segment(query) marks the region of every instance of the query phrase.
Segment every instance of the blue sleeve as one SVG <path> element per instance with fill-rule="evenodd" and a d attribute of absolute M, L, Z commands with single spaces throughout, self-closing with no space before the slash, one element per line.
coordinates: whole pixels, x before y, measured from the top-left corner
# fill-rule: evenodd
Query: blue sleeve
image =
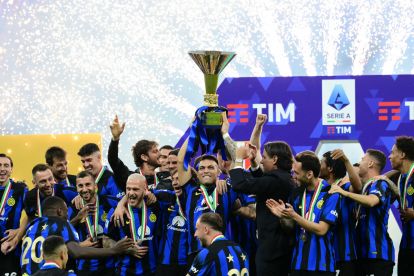
<path fill-rule="evenodd" d="M 209 256 L 209 251 L 206 249 L 202 249 L 199 253 L 194 260 L 192 265 L 189 271 L 188 270 L 188 275 L 209 275 L 212 265 L 212 260 Z"/>
<path fill-rule="evenodd" d="M 326 222 L 330 224 L 334 224 L 337 222 L 338 218 L 338 211 L 340 194 L 333 194 L 329 196 L 328 197 L 325 203 L 323 204 L 321 218 L 320 216 L 320 221 L 322 221 Z"/>
<path fill-rule="evenodd" d="M 62 236 L 66 244 L 67 243 L 72 241 L 79 242 L 79 236 L 77 232 L 73 226 L 68 222 L 66 222 L 66 226 L 62 228 Z"/>
<path fill-rule="evenodd" d="M 115 181 L 113 176 L 111 176 L 110 178 L 109 176 L 108 182 L 103 187 L 101 192 L 100 190 L 100 195 L 108 195 L 113 196 L 117 198 L 122 198 L 125 193 L 125 192 L 120 189 L 117 185 Z"/>
<path fill-rule="evenodd" d="M 102 197 L 106 200 L 106 201 L 110 208 L 114 208 L 115 209 L 117 207 L 119 200 L 118 198 L 113 196 L 107 195 Z"/>
<path fill-rule="evenodd" d="M 74 198 L 78 195 L 78 193 L 75 187 L 65 187 L 61 185 L 55 185 L 55 188 L 59 190 L 63 198 L 68 205 L 69 205 Z"/>
<path fill-rule="evenodd" d="M 346 183 L 341 186 L 342 189 L 346 191 L 350 191 L 351 183 L 349 182 Z"/>
<path fill-rule="evenodd" d="M 238 198 L 240 199 L 242 206 L 248 206 L 248 205 L 256 203 L 256 199 L 254 195 L 249 195 L 241 193 L 238 193 Z"/>
<path fill-rule="evenodd" d="M 235 201 L 239 198 L 238 193 L 233 190 L 232 188 L 228 187 L 229 191 L 229 197 L 231 205 L 232 206 L 234 205 Z"/>
<path fill-rule="evenodd" d="M 377 181 L 372 184 L 367 194 L 370 195 L 372 194 L 377 196 L 379 199 L 381 204 L 382 204 L 386 203 L 387 199 L 386 195 L 389 188 L 386 182 L 379 180 L 381 181 Z"/>

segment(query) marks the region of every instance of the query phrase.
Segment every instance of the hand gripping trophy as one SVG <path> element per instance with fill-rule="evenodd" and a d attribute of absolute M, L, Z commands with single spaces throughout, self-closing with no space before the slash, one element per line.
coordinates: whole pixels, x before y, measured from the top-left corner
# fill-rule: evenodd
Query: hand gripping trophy
<path fill-rule="evenodd" d="M 190 51 L 189 54 L 204 74 L 206 94 L 204 96 L 204 105 L 198 109 L 195 114 L 195 119 L 191 126 L 187 151 L 184 160 L 184 165 L 186 169 L 188 167 L 188 163 L 192 156 L 198 151 L 200 145 L 202 154 L 206 153 L 211 154 L 216 153 L 219 149 L 224 159 L 226 159 L 224 143 L 220 130 L 222 123 L 222 112 L 228 112 L 226 108 L 218 105 L 218 97 L 217 93 L 218 79 L 219 75 L 235 56 L 235 52 L 207 51 Z"/>

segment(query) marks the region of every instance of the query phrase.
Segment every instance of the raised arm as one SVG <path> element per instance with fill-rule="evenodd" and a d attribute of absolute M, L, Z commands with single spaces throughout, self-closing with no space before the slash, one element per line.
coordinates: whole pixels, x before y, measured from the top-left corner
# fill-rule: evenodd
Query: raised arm
<path fill-rule="evenodd" d="M 227 114 L 223 112 L 222 115 L 222 119 L 223 121 L 221 129 L 221 134 L 222 132 L 224 143 L 225 141 L 225 146 L 227 150 L 230 154 L 230 156 L 229 158 L 234 162 L 236 158 L 235 154 L 236 154 L 237 145 L 235 141 L 230 137 L 229 132 L 229 124 L 228 119 L 226 115 Z"/>
<path fill-rule="evenodd" d="M 178 179 L 179 183 L 187 183 L 191 178 L 191 168 L 189 165 L 186 170 L 184 167 L 184 160 L 185 154 L 187 150 L 188 144 L 188 138 L 187 138 L 181 147 L 178 154 Z"/>
<path fill-rule="evenodd" d="M 341 149 L 336 149 L 332 151 L 331 156 L 334 160 L 339 159 L 343 161 L 346 167 L 350 182 L 351 183 L 350 192 L 359 193 L 361 192 L 362 188 L 362 183 L 360 178 L 354 169 L 353 165 L 351 163 L 345 154 Z"/>
<path fill-rule="evenodd" d="M 119 121 L 117 114 L 110 126 L 112 137 L 108 151 L 108 161 L 113 171 L 114 175 L 115 181 L 119 187 L 125 190 L 126 186 L 127 179 L 130 173 L 129 168 L 120 160 L 118 156 L 119 144 L 119 140 L 125 128 L 125 122 L 121 124 Z"/>
<path fill-rule="evenodd" d="M 261 136 L 264 124 L 265 124 L 267 119 L 267 115 L 263 114 L 257 114 L 256 121 L 256 123 L 250 137 L 250 143 L 253 145 L 257 148 L 257 153 L 255 157 L 255 162 L 256 164 L 260 164 L 262 158 L 261 153 Z"/>

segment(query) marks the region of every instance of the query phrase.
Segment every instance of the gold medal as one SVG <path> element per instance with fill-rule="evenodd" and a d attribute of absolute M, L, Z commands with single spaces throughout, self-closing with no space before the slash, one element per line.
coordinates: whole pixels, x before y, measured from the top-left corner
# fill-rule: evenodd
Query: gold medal
<path fill-rule="evenodd" d="M 409 186 L 407 190 L 407 194 L 411 196 L 412 195 L 414 194 L 414 188 L 411 186 Z"/>
<path fill-rule="evenodd" d="M 302 241 L 305 242 L 307 241 L 307 236 L 305 231 L 303 231 L 300 238 L 301 238 Z"/>

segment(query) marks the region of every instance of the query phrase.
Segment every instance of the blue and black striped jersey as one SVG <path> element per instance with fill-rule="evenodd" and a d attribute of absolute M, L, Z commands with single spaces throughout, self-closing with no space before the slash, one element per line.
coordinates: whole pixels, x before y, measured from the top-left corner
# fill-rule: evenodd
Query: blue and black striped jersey
<path fill-rule="evenodd" d="M 142 246 L 148 246 L 148 253 L 143 258 L 139 259 L 129 255 L 123 255 L 119 256 L 116 262 L 116 271 L 117 275 L 140 275 L 155 272 L 158 254 L 158 246 L 157 241 L 160 235 L 159 222 L 160 219 L 159 214 L 159 204 L 155 202 L 155 204 L 148 206 L 146 219 L 147 223 L 144 239 Z M 127 236 L 127 237 L 132 238 L 130 227 L 131 221 L 125 216 L 125 224 L 122 228 L 115 227 L 114 222 L 109 220 L 115 210 L 112 208 L 107 217 L 104 233 L 105 235 L 113 240 L 118 241 Z M 140 235 L 142 222 L 141 219 L 141 208 L 132 208 L 135 221 L 136 221 L 136 225 L 135 229 L 137 237 Z"/>
<path fill-rule="evenodd" d="M 65 243 L 72 242 L 79 242 L 78 235 L 75 229 L 69 222 L 58 217 L 41 217 L 33 220 L 27 227 L 27 231 L 22 243 L 22 253 L 20 262 L 23 275 L 30 275 L 39 270 L 44 263 L 41 248 L 44 241 L 48 236 L 55 235 L 63 237 Z"/>
<path fill-rule="evenodd" d="M 35 187 L 28 192 L 26 197 L 24 201 L 24 209 L 30 220 L 36 217 L 38 217 L 38 212 L 37 199 L 38 189 L 39 188 Z M 56 196 L 62 198 L 66 203 L 69 206 L 72 200 L 78 195 L 77 191 L 75 187 L 69 187 L 61 185 L 54 185 L 54 196 Z M 40 201 L 41 205 L 42 203 L 46 197 L 44 197 L 40 192 Z"/>
<path fill-rule="evenodd" d="M 201 275 L 205 276 L 212 275 L 249 275 L 249 262 L 247 254 L 235 243 L 224 238 L 217 238 L 210 246 L 201 250 L 196 257 L 187 275 Z"/>
<path fill-rule="evenodd" d="M 355 215 L 354 217 L 355 209 L 355 201 L 345 197 L 340 196 L 340 207 L 338 210 L 339 217 L 337 226 L 334 230 L 335 252 L 335 257 L 337 262 L 342 262 L 356 260 L 357 258 L 356 252 L 355 237 Z M 342 184 L 341 188 L 349 192 L 351 186 L 350 182 Z"/>
<path fill-rule="evenodd" d="M 374 195 L 378 197 L 380 201 L 380 203 L 372 208 L 361 206 L 359 219 L 356 230 L 357 236 L 357 249 L 358 259 L 380 259 L 394 262 L 395 258 L 395 254 L 393 244 L 388 232 L 388 225 L 389 213 L 392 196 L 392 192 L 387 183 L 383 180 L 379 180 L 367 185 L 371 185 L 366 190 L 366 195 Z"/>
<path fill-rule="evenodd" d="M 189 230 L 188 235 L 189 253 L 198 251 L 202 248 L 200 243 L 194 236 L 196 223 L 199 217 L 204 213 L 212 212 L 208 206 L 201 191 L 200 187 L 191 180 L 183 186 L 183 193 L 180 197 L 180 202 L 182 202 L 183 209 L 185 210 L 185 214 L 188 219 L 188 228 Z M 229 221 L 233 206 L 237 198 L 237 194 L 230 188 L 226 193 L 222 195 L 218 195 L 218 203 L 217 208 L 215 212 L 221 215 L 222 218 L 225 225 L 227 225 Z M 207 192 L 210 196 L 215 189 L 215 185 L 211 185 L 213 186 L 207 187 Z M 225 232 L 225 236 L 229 238 L 230 233 Z"/>
<path fill-rule="evenodd" d="M 400 245 L 400 249 L 410 249 L 414 250 L 414 220 L 412 220 L 402 223 L 402 237 Z M 414 175 L 413 173 L 408 181 L 407 185 L 408 184 L 406 192 L 406 208 L 414 208 Z M 399 187 L 401 196 L 404 192 L 404 186 L 406 182 L 407 176 L 407 174 L 402 174 L 404 175 L 401 175 L 400 183 Z"/>
<path fill-rule="evenodd" d="M 102 176 L 99 180 L 97 184 L 98 186 L 98 193 L 100 196 L 107 195 L 116 197 L 120 200 L 125 194 L 125 187 L 123 187 L 116 182 L 113 174 L 109 169 L 105 167 L 105 170 Z"/>
<path fill-rule="evenodd" d="M 297 226 L 296 235 L 296 244 L 293 252 L 292 263 L 292 270 L 305 271 L 318 271 L 335 272 L 335 262 L 333 236 L 333 226 L 338 222 L 339 194 L 328 194 L 330 187 L 329 183 L 323 180 L 321 192 L 316 200 L 316 205 L 313 214 L 310 214 L 312 221 L 318 223 L 323 221 L 331 225 L 326 235 L 320 236 L 310 232 L 305 232 L 306 239 L 303 239 L 304 230 Z M 292 200 L 292 205 L 294 209 L 298 214 L 302 214 L 302 208 L 305 208 L 306 213 L 308 213 L 310 208 L 310 202 L 313 195 L 314 191 L 306 191 L 306 206 L 302 206 L 302 199 L 304 187 L 299 187 L 293 194 Z"/>
<path fill-rule="evenodd" d="M 179 205 L 177 204 L 175 192 L 167 190 L 155 190 L 154 192 L 161 206 L 162 228 L 162 234 L 160 238 L 159 253 L 159 263 L 166 265 L 187 265 L 188 241 L 188 227 L 186 218 L 180 215 L 179 209 Z"/>
<path fill-rule="evenodd" d="M 112 256 L 107 258 L 87 259 L 76 259 L 76 270 L 84 272 L 93 272 L 105 268 L 109 269 L 113 269 L 114 265 L 114 260 Z M 106 221 L 108 214 L 112 208 L 116 208 L 118 201 L 117 197 L 109 196 L 98 196 L 99 202 L 99 211 L 98 215 L 99 217 L 98 224 L 99 224 L 97 233 L 98 237 L 103 235 Z M 86 240 L 86 239 L 90 238 L 88 232 L 86 220 L 75 226 L 74 226 L 79 235 L 79 239 L 81 242 Z M 71 205 L 68 212 L 70 220 L 77 215 L 78 211 L 75 206 Z M 90 216 L 90 221 L 94 222 L 94 216 Z"/>

